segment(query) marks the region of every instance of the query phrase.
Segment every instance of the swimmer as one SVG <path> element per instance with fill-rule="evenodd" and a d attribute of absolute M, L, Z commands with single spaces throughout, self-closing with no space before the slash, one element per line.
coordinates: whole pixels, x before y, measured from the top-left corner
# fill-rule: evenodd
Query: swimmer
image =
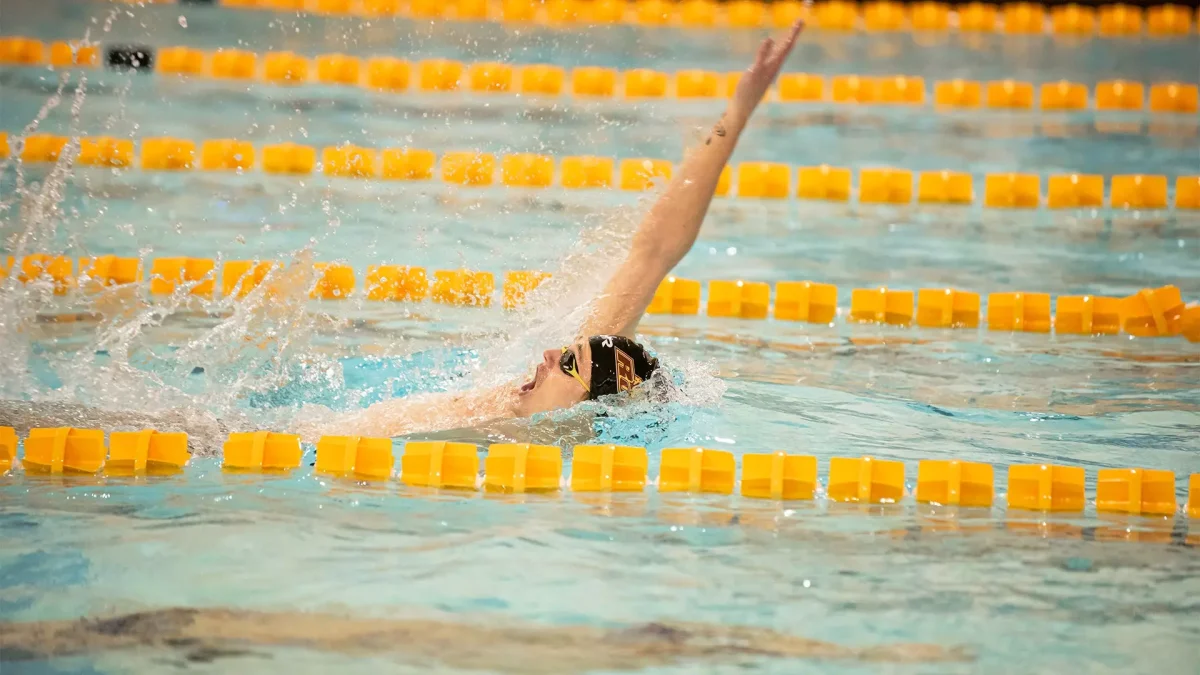
<path fill-rule="evenodd" d="M 443 393 L 405 397 L 377 403 L 367 408 L 331 419 L 304 422 L 298 431 L 310 441 L 326 433 L 390 437 L 476 425 L 500 419 L 520 418 L 571 407 L 581 402 L 630 391 L 652 376 L 659 363 L 633 336 L 660 283 L 691 248 L 696 239 L 721 175 L 748 121 L 779 72 L 805 25 L 797 20 L 781 43 L 768 38 L 761 44 L 753 64 L 744 72 L 728 105 L 702 146 L 687 156 L 660 197 L 637 228 L 629 252 L 600 295 L 594 301 L 588 317 L 572 344 L 545 350 L 532 378 L 523 384 L 449 394 Z"/>

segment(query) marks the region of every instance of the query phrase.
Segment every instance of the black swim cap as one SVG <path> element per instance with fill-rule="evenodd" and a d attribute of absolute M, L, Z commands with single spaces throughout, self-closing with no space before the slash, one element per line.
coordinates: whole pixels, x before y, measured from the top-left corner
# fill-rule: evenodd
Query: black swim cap
<path fill-rule="evenodd" d="M 599 335 L 590 337 L 588 341 L 591 349 L 591 379 L 589 398 L 593 400 L 599 397 L 631 390 L 648 378 L 658 368 L 658 361 L 647 352 L 643 346 L 624 336 Z"/>

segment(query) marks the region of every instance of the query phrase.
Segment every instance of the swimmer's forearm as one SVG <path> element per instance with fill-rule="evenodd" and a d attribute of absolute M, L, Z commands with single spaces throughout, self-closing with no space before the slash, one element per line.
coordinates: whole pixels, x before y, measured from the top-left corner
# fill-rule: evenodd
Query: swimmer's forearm
<path fill-rule="evenodd" d="M 662 195 L 650 210 L 635 236 L 634 247 L 641 250 L 644 255 L 659 262 L 664 275 L 678 263 L 694 244 L 714 195 L 722 173 L 745 127 L 749 115 L 732 104 L 711 129 L 703 144 L 686 156 Z"/>
<path fill-rule="evenodd" d="M 688 252 L 696 240 L 723 170 L 745 125 L 747 116 L 732 105 L 714 125 L 704 143 L 685 158 L 663 193 L 647 214 L 635 233 L 629 255 L 600 296 L 590 317 L 581 328 L 581 334 L 622 334 L 630 338 L 661 281 Z"/>

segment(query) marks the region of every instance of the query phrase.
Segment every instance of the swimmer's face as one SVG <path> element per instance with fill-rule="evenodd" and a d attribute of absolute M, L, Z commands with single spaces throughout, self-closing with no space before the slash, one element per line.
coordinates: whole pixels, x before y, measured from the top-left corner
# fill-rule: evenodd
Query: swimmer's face
<path fill-rule="evenodd" d="M 569 355 L 565 360 L 562 348 L 549 349 L 544 352 L 533 377 L 519 389 L 517 411 L 519 416 L 529 416 L 537 413 L 572 407 L 588 398 L 588 393 L 581 382 L 563 370 L 561 363 L 573 360 L 580 379 L 590 386 L 591 368 L 591 352 L 587 340 L 577 340 L 567 347 Z"/>

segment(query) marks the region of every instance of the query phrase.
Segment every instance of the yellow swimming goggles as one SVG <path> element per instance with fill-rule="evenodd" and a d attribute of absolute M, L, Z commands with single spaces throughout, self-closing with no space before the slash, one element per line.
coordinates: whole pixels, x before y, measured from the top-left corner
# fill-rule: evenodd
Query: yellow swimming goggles
<path fill-rule="evenodd" d="M 577 361 L 574 352 L 570 351 L 569 347 L 565 346 L 562 349 L 562 354 L 559 362 L 559 366 L 562 371 L 577 380 L 586 392 L 590 394 L 590 388 L 578 372 Z"/>

